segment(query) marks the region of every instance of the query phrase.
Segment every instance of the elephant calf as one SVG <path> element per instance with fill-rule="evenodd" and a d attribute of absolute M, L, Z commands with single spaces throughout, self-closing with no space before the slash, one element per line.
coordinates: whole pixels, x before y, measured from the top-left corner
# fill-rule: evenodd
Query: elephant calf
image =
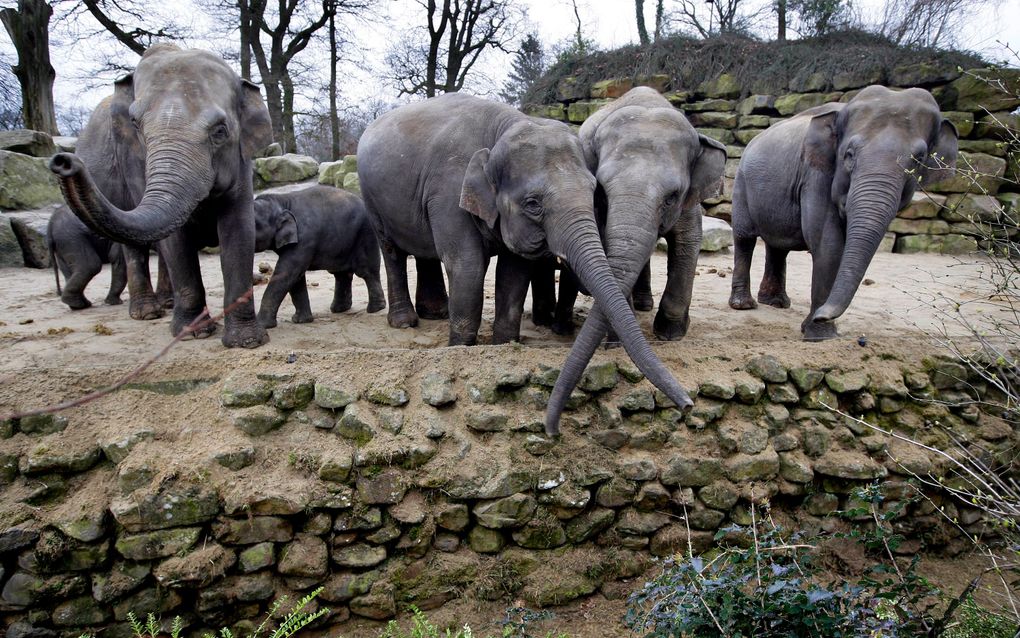
<path fill-rule="evenodd" d="M 101 270 L 102 264 L 107 263 L 112 265 L 111 285 L 105 301 L 106 305 L 118 305 L 122 303 L 120 296 L 127 284 L 127 272 L 122 246 L 89 230 L 66 206 L 59 206 L 52 215 L 47 226 L 47 243 L 52 257 L 57 290 L 63 302 L 72 310 L 86 309 L 93 304 L 84 296 L 85 287 Z M 67 281 L 62 291 L 58 272 L 62 272 Z"/>
<path fill-rule="evenodd" d="M 959 141 L 954 124 L 943 118 L 932 94 L 918 87 L 896 92 L 875 84 L 865 88 L 847 103 L 830 103 L 815 107 L 772 127 L 753 139 L 744 151 L 736 174 L 733 195 L 734 270 L 729 305 L 735 309 L 751 309 L 757 305 L 750 293 L 750 264 L 757 237 L 761 237 L 766 245 L 765 270 L 756 301 L 785 309 L 791 303 L 785 289 L 785 261 L 790 250 L 810 250 L 812 258 L 811 308 L 801 327 L 805 341 L 821 340 L 837 336 L 834 320 L 846 311 L 890 223 L 910 201 L 919 184 L 926 185 L 953 175 Z"/>
<path fill-rule="evenodd" d="M 333 313 L 342 313 L 352 306 L 352 281 L 354 273 L 366 282 L 369 295 L 368 312 L 377 312 L 386 306 L 380 278 L 381 257 L 378 242 L 369 221 L 362 200 L 354 194 L 327 186 L 316 186 L 292 192 L 261 195 L 254 200 L 256 231 L 255 251 L 274 250 L 280 256 L 275 271 L 262 299 L 257 319 L 264 328 L 276 327 L 278 308 L 288 292 L 297 311 L 292 318 L 293 323 L 313 322 L 304 273 L 309 270 L 326 270 L 335 276 L 334 298 L 330 308 Z"/>

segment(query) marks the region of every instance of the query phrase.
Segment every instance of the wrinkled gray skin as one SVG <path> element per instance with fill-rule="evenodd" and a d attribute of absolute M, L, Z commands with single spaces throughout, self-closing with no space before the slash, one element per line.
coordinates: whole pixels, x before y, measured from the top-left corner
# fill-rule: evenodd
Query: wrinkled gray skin
<path fill-rule="evenodd" d="M 127 284 L 127 272 L 122 246 L 89 230 L 66 206 L 59 206 L 52 215 L 47 225 L 47 243 L 52 256 L 57 292 L 63 302 L 72 310 L 80 310 L 92 306 L 91 302 L 84 296 L 84 291 L 89 282 L 99 273 L 103 264 L 111 264 L 112 269 L 110 289 L 105 299 L 106 305 L 118 305 L 122 303 L 120 296 Z M 59 272 L 67 279 L 65 286 L 61 288 Z"/>
<path fill-rule="evenodd" d="M 640 86 L 599 110 L 582 125 L 579 134 L 589 168 L 595 173 L 599 185 L 595 200 L 599 218 L 604 220 L 603 236 L 608 260 L 620 288 L 629 295 L 643 272 L 639 303 L 641 308 L 650 308 L 650 287 L 648 283 L 648 263 L 659 237 L 665 237 L 669 245 L 667 282 L 654 323 L 654 332 L 661 339 L 681 339 L 687 332 L 693 284 L 702 235 L 700 201 L 716 190 L 725 166 L 725 146 L 697 132 L 683 115 L 655 90 Z M 603 314 L 593 311 L 577 336 L 576 342 L 551 394 L 546 423 L 546 433 L 555 434 L 559 415 L 584 370 L 570 359 L 589 360 L 610 328 Z"/>
<path fill-rule="evenodd" d="M 361 199 L 355 194 L 327 186 L 314 186 L 305 189 L 283 193 L 261 195 L 254 200 L 255 251 L 274 250 L 279 256 L 273 275 L 262 298 L 258 319 L 265 328 L 276 327 L 278 309 L 284 297 L 289 293 L 296 310 L 292 320 L 295 324 L 313 321 L 306 285 L 305 272 L 311 270 L 325 270 L 335 276 L 334 296 L 330 311 L 341 314 L 352 307 L 352 277 L 356 274 L 365 281 L 369 294 L 368 313 L 377 312 L 386 306 L 380 278 L 380 254 L 378 243 Z"/>
<path fill-rule="evenodd" d="M 846 311 L 887 229 L 899 211 L 908 204 L 919 183 L 930 184 L 952 176 L 957 154 L 957 131 L 952 123 L 942 118 L 933 96 L 923 89 L 892 90 L 876 85 L 867 87 L 846 104 L 831 103 L 815 107 L 774 126 L 755 138 L 745 150 L 736 175 L 733 198 L 734 266 L 730 307 L 749 310 L 757 305 L 750 293 L 750 264 L 757 236 L 766 243 L 765 273 L 757 295 L 758 302 L 785 309 L 791 304 L 785 289 L 785 260 L 790 250 L 810 250 L 812 257 L 811 309 L 801 326 L 804 340 L 815 341 L 837 336 L 834 320 Z"/>
<path fill-rule="evenodd" d="M 216 54 L 163 44 L 149 48 L 133 73 L 116 82 L 114 95 L 94 113 L 78 146 L 80 155 L 61 153 L 54 156 L 49 166 L 57 174 L 69 208 L 92 229 L 118 242 L 138 246 L 159 241 L 157 249 L 167 264 L 175 298 L 171 333 L 177 335 L 204 311 L 206 304 L 197 251 L 202 246 L 219 245 L 225 290 L 224 305 L 228 307 L 251 290 L 255 230 L 252 209 L 252 155 L 271 141 L 270 118 L 257 86 L 240 79 Z M 228 347 L 256 347 L 268 341 L 268 335 L 257 321 L 251 296 L 226 315 L 222 343 Z M 197 338 L 211 335 L 217 326 L 211 324 L 194 333 Z"/>
<path fill-rule="evenodd" d="M 407 288 L 406 255 L 442 262 L 450 282 L 449 306 L 450 344 L 474 344 L 480 324 L 485 274 L 490 257 L 499 254 L 496 277 L 496 321 L 493 339 L 496 344 L 518 339 L 523 304 L 531 272 L 525 260 L 555 255 L 565 260 L 596 299 L 596 309 L 604 308 L 632 359 L 648 378 L 680 406 L 691 406 L 691 400 L 650 349 L 607 262 L 594 217 L 593 200 L 595 181 L 586 166 L 579 141 L 563 123 L 528 117 L 512 107 L 462 94 L 450 94 L 391 110 L 368 127 L 360 142 L 358 170 L 363 197 L 382 245 L 389 286 L 389 322 L 394 327 L 414 326 L 418 320 Z M 588 362 L 573 359 L 583 369 Z"/>

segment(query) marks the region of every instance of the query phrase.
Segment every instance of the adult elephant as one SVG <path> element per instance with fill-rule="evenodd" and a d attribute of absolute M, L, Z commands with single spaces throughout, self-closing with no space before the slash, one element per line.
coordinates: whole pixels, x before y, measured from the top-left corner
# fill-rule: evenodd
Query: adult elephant
<path fill-rule="evenodd" d="M 175 336 L 204 311 L 206 304 L 197 251 L 202 246 L 220 244 L 226 307 L 251 290 L 255 228 L 253 215 L 251 157 L 271 141 L 270 119 L 257 86 L 240 79 L 220 57 L 208 52 L 161 44 L 150 47 L 133 72 L 116 82 L 113 96 L 102 103 L 84 130 L 80 156 L 63 152 L 54 156 L 49 166 L 57 175 L 69 207 L 93 230 L 118 242 L 138 246 L 158 241 L 158 251 L 168 267 L 174 298 L 171 332 Z M 227 314 L 222 342 L 227 347 L 256 347 L 268 341 L 268 335 L 257 321 L 251 297 Z M 208 336 L 216 330 L 212 324 L 195 333 L 196 338 Z"/>
<path fill-rule="evenodd" d="M 655 90 L 639 86 L 595 113 L 582 125 L 579 134 L 588 164 L 598 180 L 596 199 L 599 217 L 605 220 L 603 233 L 608 261 L 621 288 L 630 293 L 643 273 L 639 302 L 644 309 L 651 309 L 648 263 L 659 237 L 665 237 L 669 247 L 667 282 L 654 323 L 655 334 L 662 339 L 680 339 L 687 331 L 693 283 L 701 241 L 701 200 L 716 188 L 723 172 L 726 157 L 724 145 L 697 132 L 679 111 Z M 593 310 L 581 331 L 551 395 L 545 431 L 555 433 L 557 420 L 584 369 L 571 359 L 587 362 L 605 336 L 609 326 L 604 315 Z"/>
<path fill-rule="evenodd" d="M 388 278 L 389 322 L 394 327 L 414 326 L 418 320 L 408 291 L 406 256 L 411 255 L 428 263 L 442 262 L 449 279 L 449 344 L 475 344 L 480 323 L 485 275 L 490 257 L 498 254 L 496 281 L 496 320 L 493 341 L 499 344 L 519 338 L 520 321 L 531 270 L 526 261 L 554 255 L 566 261 L 606 313 L 633 360 L 646 376 L 680 406 L 689 407 L 692 401 L 650 349 L 607 262 L 596 225 L 593 202 L 595 178 L 589 173 L 578 138 L 562 123 L 528 117 L 512 107 L 462 94 L 450 94 L 395 109 L 372 122 L 360 140 L 358 170 L 363 198 L 380 240 Z M 583 369 L 587 362 L 572 354 L 570 360 Z"/>
<path fill-rule="evenodd" d="M 729 305 L 737 310 L 757 307 L 750 293 L 750 264 L 757 236 L 766 243 L 765 272 L 758 293 L 759 302 L 786 309 L 791 304 L 785 289 L 785 262 L 789 250 L 810 250 L 812 257 L 811 309 L 801 326 L 804 340 L 815 341 L 837 336 L 834 320 L 846 311 L 891 221 L 910 201 L 918 185 L 936 182 L 953 175 L 959 137 L 953 124 L 942 117 L 932 94 L 917 87 L 897 92 L 875 84 L 864 89 L 847 103 L 830 103 L 813 108 L 772 127 L 754 139 L 744 151 L 735 180 L 733 197 L 734 267 Z"/>

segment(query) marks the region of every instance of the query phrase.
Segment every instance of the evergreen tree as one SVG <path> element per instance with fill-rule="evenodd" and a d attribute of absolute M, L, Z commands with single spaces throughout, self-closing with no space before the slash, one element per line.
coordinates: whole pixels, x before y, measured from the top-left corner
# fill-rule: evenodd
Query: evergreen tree
<path fill-rule="evenodd" d="M 499 94 L 502 100 L 510 104 L 521 105 L 521 101 L 528 91 L 538 80 L 545 71 L 544 54 L 541 44 L 536 34 L 532 33 L 524 38 L 519 48 L 515 53 L 512 68 Z"/>

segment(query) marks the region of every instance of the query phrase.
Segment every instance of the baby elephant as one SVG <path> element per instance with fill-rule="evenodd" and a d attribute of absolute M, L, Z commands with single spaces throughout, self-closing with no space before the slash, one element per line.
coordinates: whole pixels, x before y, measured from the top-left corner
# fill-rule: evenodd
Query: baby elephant
<path fill-rule="evenodd" d="M 127 274 L 125 260 L 121 245 L 98 235 L 85 226 L 67 207 L 62 205 L 53 212 L 47 227 L 47 242 L 52 258 L 57 291 L 63 302 L 73 310 L 85 309 L 93 305 L 84 295 L 85 286 L 101 271 L 102 264 L 107 263 L 112 265 L 111 287 L 104 302 L 109 305 L 117 305 L 122 303 L 120 296 L 127 284 Z M 58 268 L 67 280 L 62 291 Z"/>
<path fill-rule="evenodd" d="M 266 328 L 275 328 L 278 309 L 285 295 L 289 292 L 297 313 L 291 318 L 294 323 L 313 322 L 306 285 L 305 272 L 309 270 L 326 270 L 335 276 L 334 298 L 330 308 L 333 313 L 342 313 L 352 306 L 352 278 L 355 273 L 366 282 L 369 294 L 368 312 L 377 312 L 386 306 L 380 279 L 380 248 L 361 199 L 354 194 L 327 186 L 316 186 L 296 191 L 261 195 L 254 200 L 256 228 L 255 251 L 274 250 L 279 256 L 275 271 L 263 296 L 258 316 L 259 323 Z"/>

